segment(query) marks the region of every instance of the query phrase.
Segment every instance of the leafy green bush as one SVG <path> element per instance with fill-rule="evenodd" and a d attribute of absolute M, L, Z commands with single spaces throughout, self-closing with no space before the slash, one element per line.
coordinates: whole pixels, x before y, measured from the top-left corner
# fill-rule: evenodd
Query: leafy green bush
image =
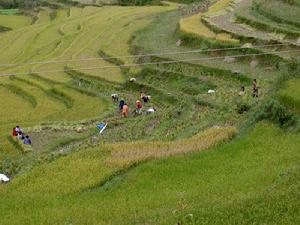
<path fill-rule="evenodd" d="M 295 119 L 293 114 L 286 109 L 281 103 L 276 100 L 271 100 L 267 101 L 262 105 L 260 110 L 257 115 L 256 118 L 259 122 L 259 120 L 267 119 L 269 120 L 280 124 L 280 126 L 287 126 L 292 125 L 295 123 Z"/>
<path fill-rule="evenodd" d="M 245 112 L 249 111 L 250 107 L 250 105 L 248 103 L 244 102 L 240 102 L 238 103 L 237 104 L 237 111 L 240 115 L 241 114 Z"/>

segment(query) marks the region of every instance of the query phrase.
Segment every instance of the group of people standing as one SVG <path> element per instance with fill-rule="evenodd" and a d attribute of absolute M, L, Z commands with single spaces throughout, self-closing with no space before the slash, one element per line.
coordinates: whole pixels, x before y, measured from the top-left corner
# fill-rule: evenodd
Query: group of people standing
<path fill-rule="evenodd" d="M 151 97 L 152 96 L 146 95 L 142 92 L 140 94 L 140 99 L 136 100 L 135 106 L 135 110 L 132 112 L 136 115 L 141 115 L 143 111 L 143 103 L 144 105 L 146 104 L 150 101 Z M 121 114 L 124 118 L 128 117 L 129 113 L 129 107 L 127 103 L 126 103 L 124 99 L 121 99 L 119 103 L 119 110 Z M 117 94 L 113 94 L 111 95 L 113 103 L 114 102 L 118 102 L 119 100 L 119 98 Z M 146 114 L 154 113 L 157 110 L 154 108 L 149 108 L 146 112 Z"/>
<path fill-rule="evenodd" d="M 25 145 L 31 145 L 31 140 L 29 136 L 24 134 L 24 133 L 18 125 L 17 126 L 13 128 L 12 135 L 12 136 L 17 138 L 17 139 L 22 141 Z"/>

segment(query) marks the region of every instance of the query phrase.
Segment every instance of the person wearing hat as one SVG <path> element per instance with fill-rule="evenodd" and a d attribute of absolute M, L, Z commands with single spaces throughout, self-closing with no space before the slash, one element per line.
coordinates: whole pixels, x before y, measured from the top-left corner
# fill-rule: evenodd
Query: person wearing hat
<path fill-rule="evenodd" d="M 136 102 L 136 114 L 141 114 L 142 112 L 142 108 L 143 108 L 142 104 L 138 99 Z"/>

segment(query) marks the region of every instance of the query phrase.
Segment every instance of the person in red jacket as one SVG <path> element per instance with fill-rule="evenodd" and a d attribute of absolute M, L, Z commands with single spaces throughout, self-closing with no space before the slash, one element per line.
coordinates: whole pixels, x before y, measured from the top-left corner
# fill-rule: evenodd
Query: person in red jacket
<path fill-rule="evenodd" d="M 14 127 L 12 132 L 12 136 L 16 137 L 17 135 L 16 127 Z"/>

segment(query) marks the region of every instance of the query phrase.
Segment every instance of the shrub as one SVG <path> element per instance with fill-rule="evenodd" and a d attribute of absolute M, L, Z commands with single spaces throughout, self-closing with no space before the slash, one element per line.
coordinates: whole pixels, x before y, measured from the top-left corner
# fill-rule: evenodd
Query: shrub
<path fill-rule="evenodd" d="M 249 111 L 250 107 L 250 105 L 248 103 L 244 102 L 239 102 L 237 105 L 237 111 L 239 114 L 243 114 L 245 112 Z"/>
<path fill-rule="evenodd" d="M 276 100 L 268 100 L 270 101 L 266 101 L 261 107 L 260 113 L 257 114 L 256 120 L 260 120 L 267 119 L 269 120 L 280 124 L 280 126 L 286 126 L 293 125 L 295 122 L 295 118 L 292 113 L 287 110 L 281 103 Z"/>

